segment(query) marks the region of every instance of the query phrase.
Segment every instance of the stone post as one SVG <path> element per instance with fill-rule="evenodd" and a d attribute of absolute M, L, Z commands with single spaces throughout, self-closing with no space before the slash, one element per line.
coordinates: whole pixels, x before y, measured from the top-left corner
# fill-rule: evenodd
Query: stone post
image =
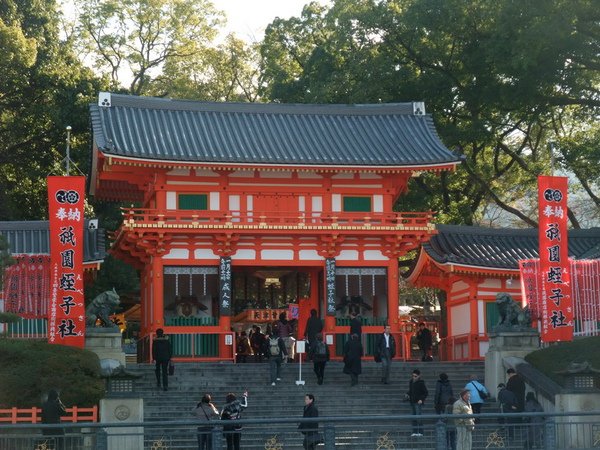
<path fill-rule="evenodd" d="M 106 398 L 100 400 L 100 421 L 107 424 L 116 423 L 140 423 L 144 421 L 143 408 L 143 399 L 137 398 Z M 105 447 L 109 450 L 138 450 L 144 448 L 144 427 L 106 427 L 108 445 Z"/>

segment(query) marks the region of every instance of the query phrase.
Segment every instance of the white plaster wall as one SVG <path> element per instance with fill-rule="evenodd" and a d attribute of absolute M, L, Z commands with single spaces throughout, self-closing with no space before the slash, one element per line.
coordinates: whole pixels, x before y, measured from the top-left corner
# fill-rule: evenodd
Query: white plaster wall
<path fill-rule="evenodd" d="M 201 177 L 211 177 L 218 176 L 218 174 L 210 170 L 206 169 L 196 169 L 195 172 L 196 176 Z"/>
<path fill-rule="evenodd" d="M 381 195 L 374 195 L 373 198 L 373 212 L 383 212 L 383 196 Z"/>
<path fill-rule="evenodd" d="M 197 259 L 219 259 L 219 256 L 214 254 L 214 252 L 210 249 L 196 249 L 194 252 L 194 258 Z"/>
<path fill-rule="evenodd" d="M 339 194 L 333 194 L 332 197 L 332 211 L 335 212 L 340 212 L 341 210 L 341 195 Z"/>
<path fill-rule="evenodd" d="M 216 211 L 220 210 L 220 194 L 217 192 L 211 192 L 209 195 L 209 210 Z"/>
<path fill-rule="evenodd" d="M 478 333 L 485 333 L 485 306 L 487 302 L 486 302 L 482 300 L 478 300 L 477 302 L 478 322 Z M 475 329 L 471 331 L 475 332 Z"/>
<path fill-rule="evenodd" d="M 246 178 L 244 177 L 253 178 L 254 176 L 254 171 L 248 170 L 239 170 L 229 174 L 230 179 L 231 178 Z"/>
<path fill-rule="evenodd" d="M 265 260 L 273 259 L 274 260 L 294 260 L 294 250 L 261 250 L 261 258 Z"/>
<path fill-rule="evenodd" d="M 162 257 L 164 259 L 188 259 L 189 257 L 189 249 L 184 249 L 174 248 L 170 250 L 170 252 Z"/>
<path fill-rule="evenodd" d="M 299 259 L 302 260 L 324 260 L 324 259 L 321 255 L 320 256 L 316 250 L 300 250 L 299 253 Z"/>
<path fill-rule="evenodd" d="M 453 336 L 469 333 L 470 331 L 470 305 L 468 303 L 451 307 L 451 326 L 450 335 Z"/>
<path fill-rule="evenodd" d="M 288 171 L 271 171 L 263 172 L 265 171 L 260 171 L 259 173 L 259 177 L 262 178 L 289 179 L 293 178 L 292 177 L 292 172 Z"/>
<path fill-rule="evenodd" d="M 364 260 L 378 260 L 387 261 L 388 257 L 384 255 L 383 254 L 380 250 L 366 250 L 363 252 L 363 256 Z"/>
<path fill-rule="evenodd" d="M 253 249 L 239 249 L 238 247 L 238 249 L 234 255 L 232 255 L 232 260 L 255 260 L 256 258 L 256 251 Z"/>
<path fill-rule="evenodd" d="M 306 200 L 305 196 L 299 196 L 298 201 L 299 206 L 299 210 L 300 212 L 304 212 L 306 208 L 305 205 Z"/>
<path fill-rule="evenodd" d="M 190 172 L 189 169 L 173 169 L 168 172 L 167 171 L 167 175 L 180 176 L 188 176 Z"/>
<path fill-rule="evenodd" d="M 298 178 L 301 179 L 321 179 L 324 178 L 320 175 L 313 172 L 298 172 Z"/>
<path fill-rule="evenodd" d="M 452 284 L 451 292 L 454 292 L 465 289 L 469 287 L 469 285 L 462 281 L 458 281 Z"/>
<path fill-rule="evenodd" d="M 229 209 L 235 211 L 239 211 L 240 209 L 240 196 L 238 195 L 229 195 Z"/>
<path fill-rule="evenodd" d="M 342 260 L 357 261 L 359 258 L 359 252 L 356 250 L 341 250 L 339 256 L 335 258 L 338 260 Z"/>
<path fill-rule="evenodd" d="M 166 192 L 166 204 L 167 210 L 175 210 L 177 207 L 177 196 L 176 192 L 175 192 L 170 191 Z"/>

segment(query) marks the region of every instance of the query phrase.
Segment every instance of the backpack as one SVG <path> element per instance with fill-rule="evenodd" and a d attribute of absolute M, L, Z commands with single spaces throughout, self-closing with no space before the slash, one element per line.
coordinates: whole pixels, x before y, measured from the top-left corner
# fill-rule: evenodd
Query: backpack
<path fill-rule="evenodd" d="M 279 342 L 279 338 L 274 339 L 270 338 L 272 339 L 269 339 L 269 352 L 271 356 L 279 356 L 280 354 Z"/>
<path fill-rule="evenodd" d="M 326 344 L 322 342 L 318 342 L 315 349 L 315 355 L 325 357 L 327 354 L 327 348 Z"/>

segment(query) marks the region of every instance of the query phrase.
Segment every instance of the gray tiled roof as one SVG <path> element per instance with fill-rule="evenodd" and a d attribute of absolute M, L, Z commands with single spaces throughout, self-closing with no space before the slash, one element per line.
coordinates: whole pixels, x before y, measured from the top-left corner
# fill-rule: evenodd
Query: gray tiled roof
<path fill-rule="evenodd" d="M 0 235 L 4 236 L 8 242 L 11 254 L 49 254 L 49 221 L 5 221 L 0 223 Z M 104 229 L 90 230 L 87 228 L 88 221 L 86 221 L 84 229 L 84 262 L 102 261 L 106 257 Z"/>
<path fill-rule="evenodd" d="M 413 103 L 360 105 L 321 105 L 197 102 L 110 94 L 110 106 L 89 105 L 94 139 L 98 149 L 107 154 L 156 160 L 203 162 L 273 164 L 398 166 L 431 165 L 459 162 L 460 158 L 447 149 L 439 139 L 430 116 L 413 114 Z"/>
<path fill-rule="evenodd" d="M 538 258 L 538 229 L 499 229 L 464 226 L 437 225 L 438 233 L 427 243 L 423 247 L 429 256 L 439 263 L 452 263 L 490 268 L 507 269 L 518 269 L 518 261 L 522 259 Z M 592 259 L 600 257 L 600 227 L 591 229 L 569 230 L 569 256 L 576 259 Z"/>

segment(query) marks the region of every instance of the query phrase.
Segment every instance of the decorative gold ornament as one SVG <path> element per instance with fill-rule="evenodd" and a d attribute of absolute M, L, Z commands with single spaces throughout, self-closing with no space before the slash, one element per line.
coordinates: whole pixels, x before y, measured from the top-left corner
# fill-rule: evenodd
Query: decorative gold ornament
<path fill-rule="evenodd" d="M 164 438 L 161 438 L 152 442 L 151 450 L 168 450 L 168 448 L 169 448 L 165 442 Z"/>
<path fill-rule="evenodd" d="M 388 435 L 390 433 L 386 433 L 378 437 L 376 444 L 377 445 L 376 450 L 395 450 L 395 441 L 390 439 Z"/>
<path fill-rule="evenodd" d="M 283 444 L 277 441 L 277 435 L 275 435 L 271 438 L 270 438 L 266 441 L 264 446 L 265 450 L 282 450 L 283 448 Z"/>
<path fill-rule="evenodd" d="M 594 447 L 599 446 L 600 446 L 600 430 L 596 429 L 594 432 L 593 439 L 594 439 L 593 444 Z"/>
<path fill-rule="evenodd" d="M 51 448 L 49 447 L 48 446 L 48 441 L 45 441 L 42 443 L 37 444 L 34 450 L 48 450 Z"/>
<path fill-rule="evenodd" d="M 488 434 L 487 439 L 487 443 L 486 448 L 503 448 L 505 447 L 505 443 L 504 438 L 499 432 L 499 430 L 495 430 Z"/>

